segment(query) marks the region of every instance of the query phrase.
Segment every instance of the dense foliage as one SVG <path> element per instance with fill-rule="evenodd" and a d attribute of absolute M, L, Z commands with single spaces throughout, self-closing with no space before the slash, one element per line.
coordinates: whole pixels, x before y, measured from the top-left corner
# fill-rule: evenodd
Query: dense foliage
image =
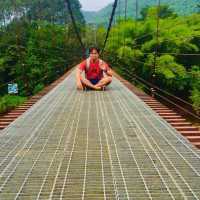
<path fill-rule="evenodd" d="M 74 30 L 69 20 L 69 14 L 66 5 L 64 4 L 65 0 L 59 0 L 59 2 L 47 0 L 35 0 L 31 1 L 27 0 L 16 1 L 14 5 L 12 0 L 0 1 L 1 14 L 0 19 L 1 24 L 0 31 L 0 96 L 7 94 L 7 82 L 18 83 L 20 96 L 27 96 L 32 95 L 44 88 L 44 86 L 55 80 L 73 65 L 79 61 L 82 55 L 79 43 L 75 36 Z M 81 32 L 84 26 L 84 20 L 80 11 L 80 5 L 78 0 L 72 0 L 72 8 Z M 1 111 L 6 111 L 10 104 L 17 105 L 13 96 L 6 96 L 6 98 L 0 98 Z"/>
<path fill-rule="evenodd" d="M 24 19 L 29 20 L 27 21 L 38 20 L 44 20 L 55 24 L 65 24 L 69 22 L 70 18 L 69 19 L 69 14 L 67 10 L 66 0 L 19 0 L 15 1 L 11 0 L 0 0 L 0 25 L 7 25 L 13 18 Z M 79 2 L 79 0 L 70 0 L 72 9 L 75 17 L 78 22 L 83 23 L 84 23 L 84 19 L 82 14 L 80 11 L 81 6 Z"/>
<path fill-rule="evenodd" d="M 24 97 L 16 96 L 8 95 L 4 95 L 6 96 L 0 97 L 0 113 L 4 113 L 10 110 L 11 109 L 12 109 L 21 104 L 25 102 L 24 101 L 28 98 Z"/>
<path fill-rule="evenodd" d="M 167 5 L 172 9 L 179 15 L 189 15 L 193 13 L 196 13 L 200 11 L 200 1 L 198 0 L 160 0 L 161 4 L 163 5 Z M 112 3 L 110 4 L 104 8 L 96 12 L 90 12 L 84 11 L 83 13 L 86 20 L 86 21 L 90 23 L 105 24 L 108 22 L 112 8 Z M 159 1 L 155 0 L 138 0 L 138 17 L 142 18 L 141 11 L 144 9 L 148 9 L 148 7 L 157 5 Z M 135 18 L 136 16 L 136 0 L 127 0 L 127 16 L 131 18 Z M 125 0 L 118 0 L 118 4 L 116 12 L 118 16 L 119 15 L 124 16 L 125 4 Z"/>
<path fill-rule="evenodd" d="M 128 74 L 124 71 L 124 67 L 131 73 L 139 76 L 150 82 L 152 81 L 152 74 L 156 74 L 156 84 L 163 89 L 193 103 L 194 108 L 198 111 L 200 111 L 200 14 L 195 14 L 185 17 L 178 16 L 169 9 L 164 8 L 160 14 L 161 18 L 159 24 L 159 36 L 157 42 L 156 35 L 157 18 L 156 15 L 157 7 L 151 7 L 146 12 L 144 20 L 135 21 L 130 19 L 126 21 L 120 20 L 118 22 L 112 29 L 109 41 L 106 49 L 109 53 L 105 56 L 117 69 L 120 72 L 125 76 Z M 157 59 L 154 55 L 156 51 L 158 51 Z"/>

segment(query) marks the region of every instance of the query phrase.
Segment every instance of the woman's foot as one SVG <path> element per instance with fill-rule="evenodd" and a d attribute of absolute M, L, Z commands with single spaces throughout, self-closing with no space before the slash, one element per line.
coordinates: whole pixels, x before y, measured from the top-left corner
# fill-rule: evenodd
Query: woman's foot
<path fill-rule="evenodd" d="M 101 87 L 97 86 L 96 85 L 94 89 L 97 90 L 101 90 Z"/>

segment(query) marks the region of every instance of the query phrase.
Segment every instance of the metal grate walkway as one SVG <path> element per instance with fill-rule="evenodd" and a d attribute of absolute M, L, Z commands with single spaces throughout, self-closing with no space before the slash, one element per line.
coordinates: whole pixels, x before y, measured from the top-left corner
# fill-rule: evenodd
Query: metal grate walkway
<path fill-rule="evenodd" d="M 106 91 L 97 92 L 93 91 L 81 92 L 75 89 L 74 71 L 70 76 L 45 96 L 19 118 L 0 133 L 0 200 L 12 200 L 16 199 L 23 200 L 43 200 L 52 199 L 59 200 L 63 199 L 70 200 L 87 199 L 85 200 L 115 199 L 146 200 L 151 199 L 172 200 L 195 200 L 200 199 L 200 152 L 188 142 L 143 102 L 126 88 L 116 78 Z"/>

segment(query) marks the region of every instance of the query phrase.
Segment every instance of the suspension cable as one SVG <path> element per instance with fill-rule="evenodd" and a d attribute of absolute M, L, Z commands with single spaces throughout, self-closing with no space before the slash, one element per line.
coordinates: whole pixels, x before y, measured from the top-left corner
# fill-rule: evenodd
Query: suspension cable
<path fill-rule="evenodd" d="M 138 20 L 138 8 L 139 10 L 138 0 L 135 0 L 135 7 L 136 11 L 135 16 L 136 20 Z"/>
<path fill-rule="evenodd" d="M 118 5 L 118 27 L 117 31 L 118 37 L 118 49 L 120 45 L 120 34 L 119 30 L 121 17 L 121 4 L 120 0 L 119 0 Z"/>
<path fill-rule="evenodd" d="M 138 27 L 138 0 L 135 0 L 135 6 L 134 4 L 135 8 L 135 36 L 137 34 L 136 31 Z M 134 56 L 136 60 L 136 48 L 134 48 Z M 134 74 L 134 70 L 132 70 L 133 72 Z M 133 42 L 133 44 L 134 44 L 134 43 Z M 134 68 L 133 67 L 133 69 L 134 69 Z"/>
<path fill-rule="evenodd" d="M 161 1 L 160 3 L 161 0 L 158 0 L 157 11 L 157 17 L 156 32 L 156 48 L 154 54 L 154 61 L 153 65 L 152 78 L 152 82 L 154 85 L 156 77 L 154 76 L 156 76 L 155 71 L 156 73 L 157 60 L 160 43 L 159 40 L 160 31 L 159 27 L 160 23 L 160 13 L 161 9 L 160 5 Z M 152 90 L 154 90 L 154 87 L 152 87 Z"/>
<path fill-rule="evenodd" d="M 110 19 L 109 24 L 107 31 L 105 40 L 103 46 L 101 53 L 102 55 L 104 51 L 106 46 L 109 35 L 111 28 L 113 20 L 115 13 L 116 8 L 117 6 L 118 0 L 114 0 L 116 1 L 114 2 L 112 11 Z"/>
<path fill-rule="evenodd" d="M 127 0 L 125 0 L 125 22 L 127 19 Z"/>
<path fill-rule="evenodd" d="M 81 37 L 79 33 L 79 31 L 77 27 L 76 21 L 74 16 L 73 13 L 70 0 L 65 0 L 67 4 L 68 10 L 69 11 L 73 26 L 78 40 L 80 44 L 83 51 L 84 53 L 85 51 L 85 47 L 82 41 Z"/>
<path fill-rule="evenodd" d="M 124 18 L 125 24 L 124 22 L 125 25 L 123 33 L 123 53 L 124 55 L 124 50 L 126 41 L 125 34 L 126 27 L 127 15 L 127 0 L 125 0 L 125 5 L 124 14 Z"/>

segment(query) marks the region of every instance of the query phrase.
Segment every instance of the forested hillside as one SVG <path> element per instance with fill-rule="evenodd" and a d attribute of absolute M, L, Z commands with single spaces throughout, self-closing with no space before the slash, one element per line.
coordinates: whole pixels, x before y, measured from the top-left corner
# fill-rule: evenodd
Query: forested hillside
<path fill-rule="evenodd" d="M 45 20 L 52 23 L 56 23 L 63 24 L 68 22 L 69 21 L 69 17 L 67 9 L 66 1 L 64 0 L 22 0 L 18 1 L 8 0 L 0 0 L 0 24 L 4 25 L 11 21 L 14 17 L 14 19 L 18 18 L 22 19 L 25 18 L 30 21 L 31 20 Z M 75 16 L 77 20 L 78 21 L 83 23 L 84 19 L 80 10 L 81 4 L 80 6 L 79 0 L 71 0 L 72 9 Z"/>
<path fill-rule="evenodd" d="M 169 5 L 169 6 L 173 11 L 179 15 L 189 15 L 200 11 L 200 0 L 161 0 L 161 4 L 164 5 Z M 101 23 L 105 24 L 108 20 L 109 19 L 112 8 L 112 4 L 109 4 L 108 6 L 104 8 L 97 12 L 84 12 L 83 10 L 83 13 L 87 22 L 101 24 Z M 141 13 L 142 9 L 143 9 L 150 6 L 154 6 L 159 2 L 156 0 L 138 0 L 138 13 Z M 132 17 L 130 18 L 135 18 L 136 14 L 136 0 L 127 0 L 128 4 L 127 9 L 127 16 Z M 118 6 L 116 11 L 118 16 L 124 16 L 125 4 L 125 0 L 122 0 L 118 1 Z M 138 16 L 141 17 L 141 16 L 142 15 Z"/>

